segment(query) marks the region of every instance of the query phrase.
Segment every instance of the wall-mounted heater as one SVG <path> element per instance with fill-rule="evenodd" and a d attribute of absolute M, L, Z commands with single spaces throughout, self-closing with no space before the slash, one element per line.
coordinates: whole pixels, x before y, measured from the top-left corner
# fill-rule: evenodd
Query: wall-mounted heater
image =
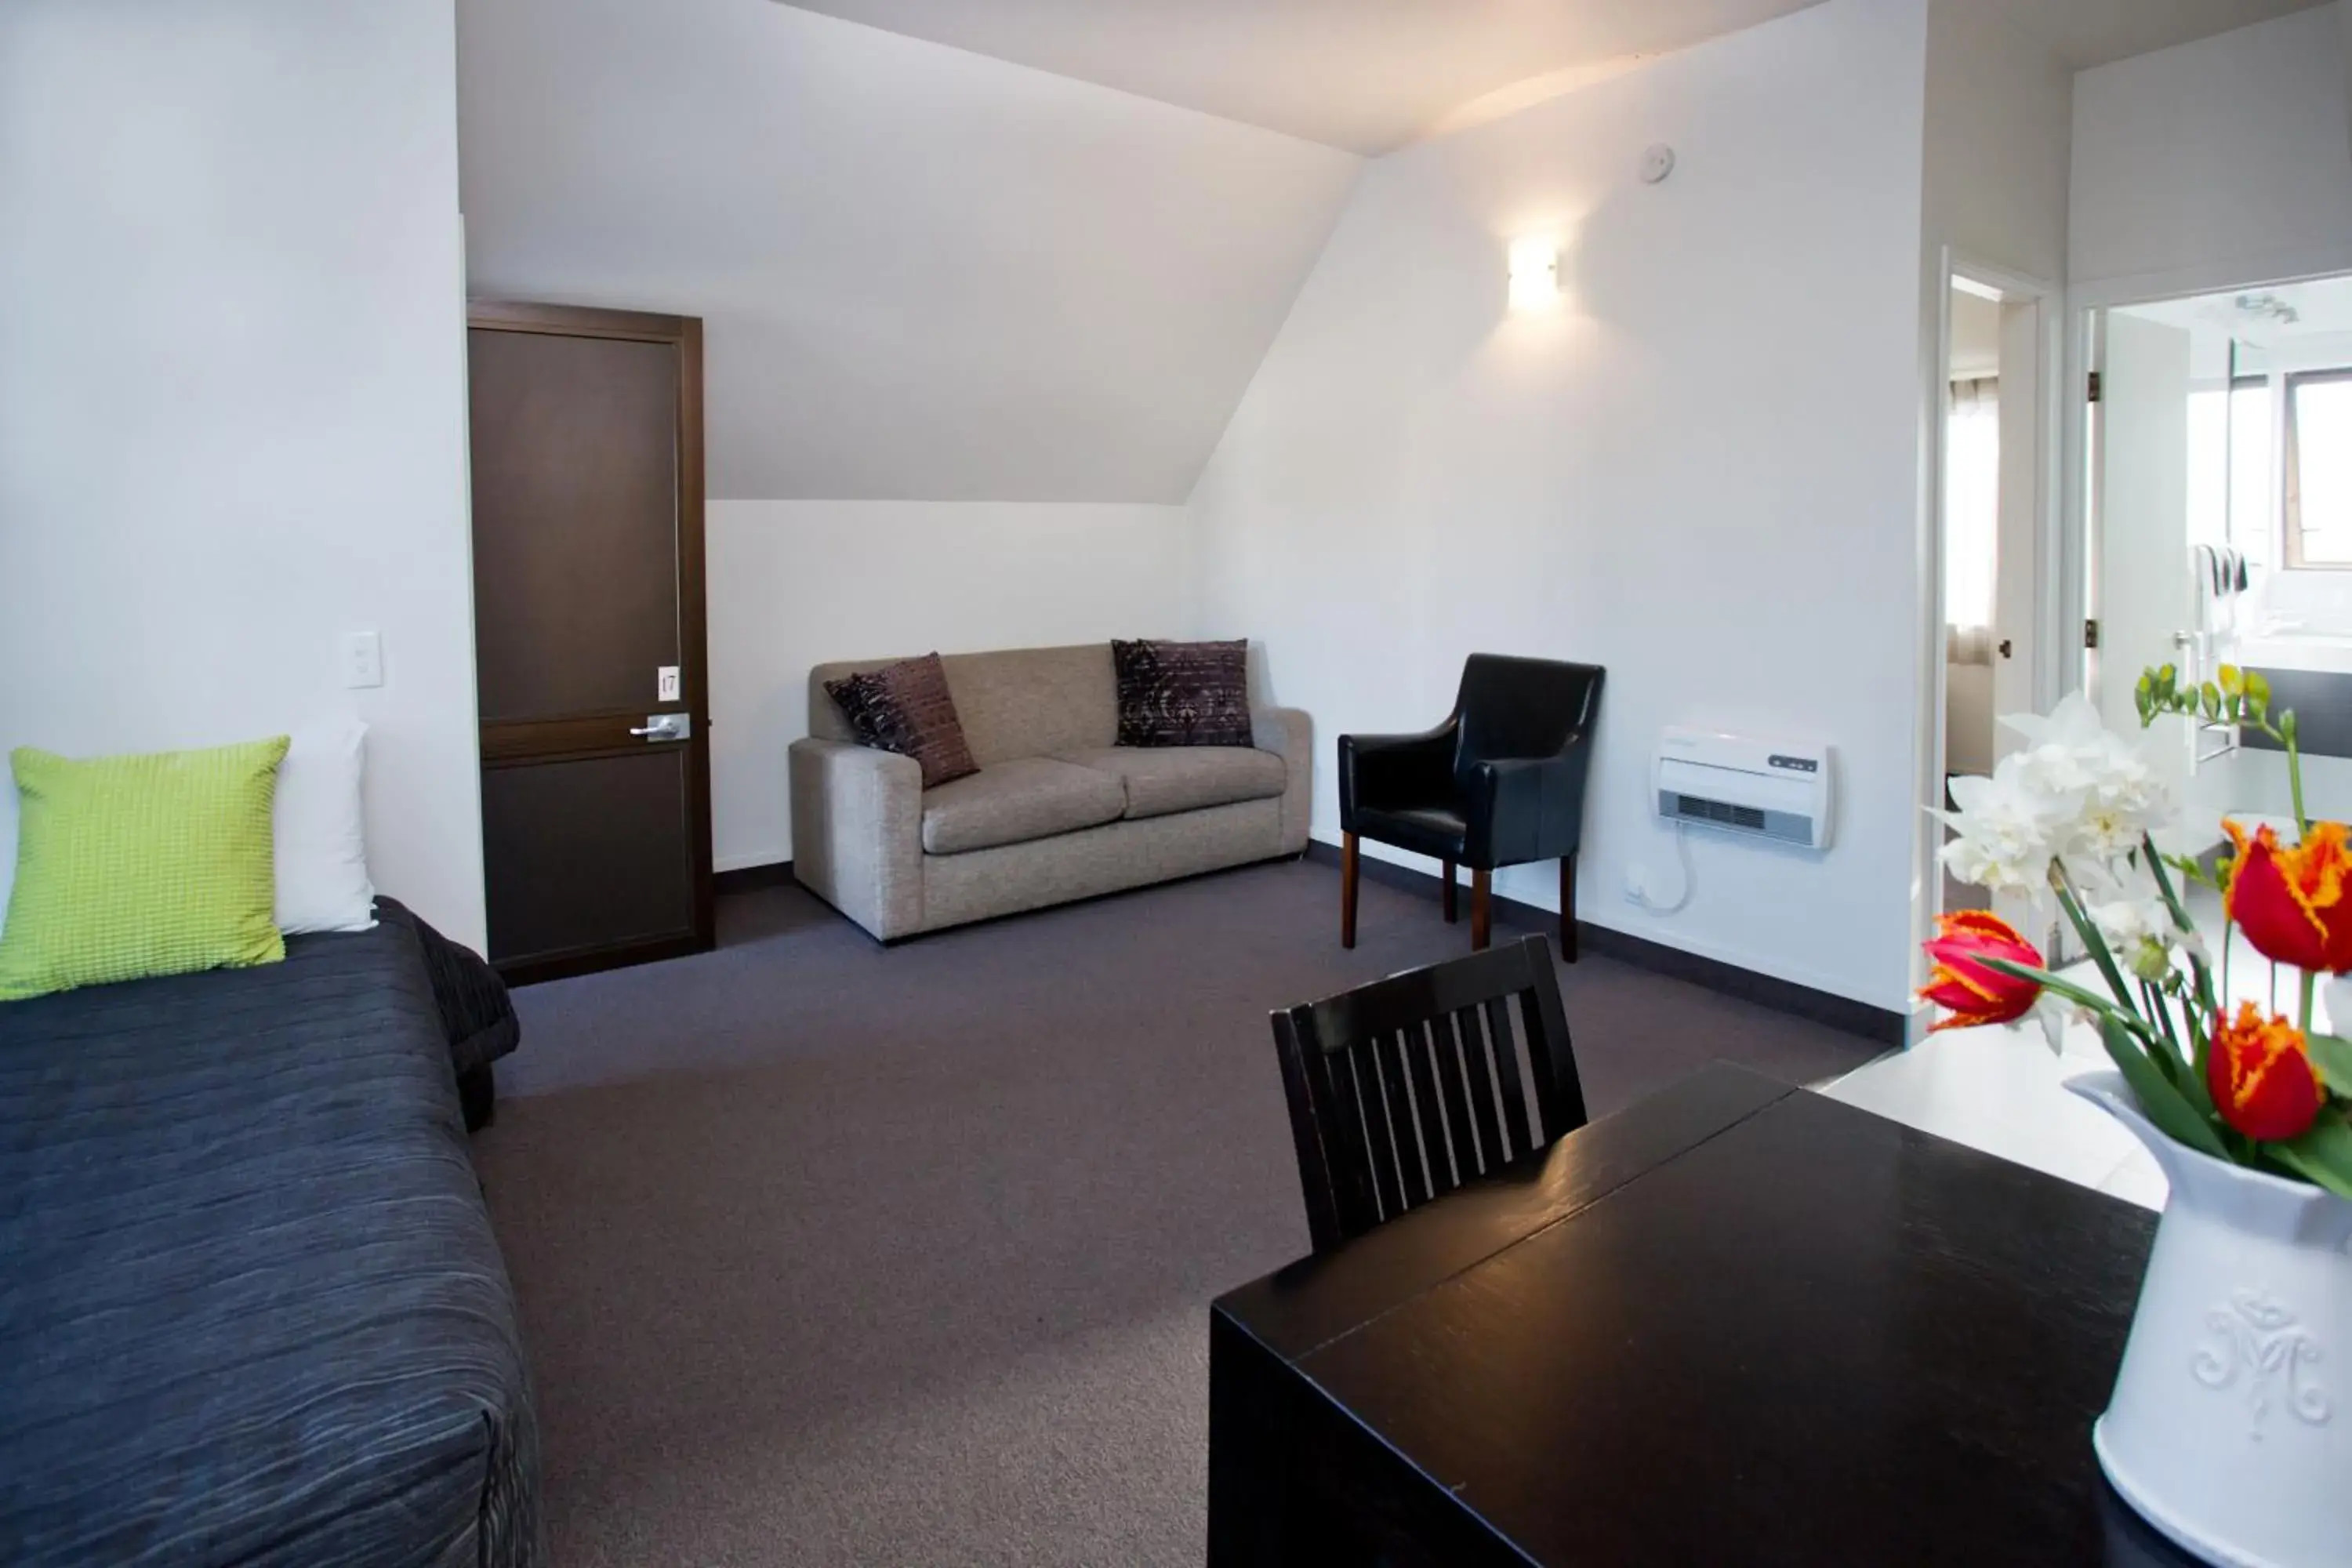
<path fill-rule="evenodd" d="M 1832 836 L 1833 794 L 1831 748 L 1670 727 L 1663 732 L 1654 763 L 1654 788 L 1659 816 L 1674 822 L 1717 828 L 1812 848 L 1827 848 Z"/>

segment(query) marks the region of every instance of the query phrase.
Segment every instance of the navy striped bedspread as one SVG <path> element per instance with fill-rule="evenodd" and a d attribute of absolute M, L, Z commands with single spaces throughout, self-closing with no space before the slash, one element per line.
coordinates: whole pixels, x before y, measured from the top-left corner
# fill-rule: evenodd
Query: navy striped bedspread
<path fill-rule="evenodd" d="M 369 932 L 291 939 L 283 964 L 100 987 L 0 1007 L 0 1564 L 534 1564 L 541 1561 L 536 1432 L 511 1290 L 467 1152 L 446 1037 L 415 929 L 389 920 Z"/>

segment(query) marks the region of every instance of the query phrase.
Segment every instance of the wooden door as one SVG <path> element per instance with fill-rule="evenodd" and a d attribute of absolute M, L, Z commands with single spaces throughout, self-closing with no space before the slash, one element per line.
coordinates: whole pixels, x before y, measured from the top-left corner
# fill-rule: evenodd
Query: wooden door
<path fill-rule="evenodd" d="M 695 319 L 547 306 L 476 304 L 469 315 L 469 364 L 476 629 L 489 956 L 509 981 L 525 982 L 705 950 L 713 943 L 704 614 L 700 325 Z"/>

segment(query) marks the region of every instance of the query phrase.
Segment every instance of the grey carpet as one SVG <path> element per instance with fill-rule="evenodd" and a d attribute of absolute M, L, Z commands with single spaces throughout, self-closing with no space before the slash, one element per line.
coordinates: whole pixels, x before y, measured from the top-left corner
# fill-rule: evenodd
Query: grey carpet
<path fill-rule="evenodd" d="M 723 900 L 720 950 L 695 958 L 521 990 L 524 1047 L 499 1068 L 505 1100 L 477 1155 L 519 1294 L 541 1412 L 547 1513 L 558 1564 L 1198 1564 L 1204 1541 L 1207 1302 L 1215 1295 L 1307 1249 L 1267 1011 L 1466 949 L 1466 926 L 1442 925 L 1433 900 L 1368 884 L 1356 952 L 1336 942 L 1337 873 L 1309 863 L 1249 869 L 881 948 L 797 889 Z M 1718 1056 L 1806 1082 L 1866 1060 L 1869 1043 L 1595 956 L 1563 972 L 1568 1014 L 1592 1114 L 1606 1114 Z"/>

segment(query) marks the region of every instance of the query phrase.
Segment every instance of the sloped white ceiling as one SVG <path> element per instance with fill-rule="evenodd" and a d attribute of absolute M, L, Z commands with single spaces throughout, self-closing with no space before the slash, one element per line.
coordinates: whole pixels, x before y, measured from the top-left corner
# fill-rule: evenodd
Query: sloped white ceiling
<path fill-rule="evenodd" d="M 789 0 L 794 5 L 1107 85 L 1366 154 L 1377 154 L 1453 123 L 1476 100 L 1539 78 L 1567 87 L 1641 57 L 1667 52 L 1805 8 L 1818 0 Z"/>
<path fill-rule="evenodd" d="M 1636 58 L 1672 51 L 1803 8 L 1817 0 L 789 0 L 785 2 L 1371 154 L 1578 86 Z M 2323 0 L 1962 0 L 1969 5 L 1999 6 L 2075 69 L 2231 30 L 2303 8 Z"/>
<path fill-rule="evenodd" d="M 716 499 L 1183 501 L 1334 222 L 1360 163 L 1326 146 L 763 0 L 459 0 L 460 144 L 471 292 L 695 314 L 705 319 L 709 493 Z"/>

